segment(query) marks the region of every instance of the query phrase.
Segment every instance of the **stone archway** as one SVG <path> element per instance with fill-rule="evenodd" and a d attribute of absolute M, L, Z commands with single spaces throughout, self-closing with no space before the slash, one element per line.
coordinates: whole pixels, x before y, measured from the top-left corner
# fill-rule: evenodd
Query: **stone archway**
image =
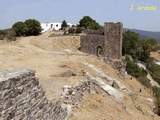
<path fill-rule="evenodd" d="M 98 57 L 102 57 L 104 54 L 103 48 L 101 46 L 97 46 L 96 49 L 96 54 Z"/>

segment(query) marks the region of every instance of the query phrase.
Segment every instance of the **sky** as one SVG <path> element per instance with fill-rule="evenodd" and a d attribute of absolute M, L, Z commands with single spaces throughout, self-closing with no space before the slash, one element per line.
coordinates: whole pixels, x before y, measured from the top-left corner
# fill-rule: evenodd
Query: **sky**
<path fill-rule="evenodd" d="M 124 26 L 124 27 L 144 30 L 155 31 L 160 31 L 160 0 L 1 0 L 0 9 L 0 29 L 2 29 L 7 28 L 12 26 L 12 24 L 18 21 L 24 21 L 25 19 L 32 18 L 39 20 L 41 22 L 60 22 L 64 20 L 64 19 L 68 22 L 76 24 L 84 16 L 90 16 L 93 18 L 102 25 L 103 25 L 104 22 L 122 22 Z M 147 6 L 152 6 L 156 7 L 156 9 L 146 10 Z M 137 8 L 139 7 L 143 8 L 140 10 Z"/>

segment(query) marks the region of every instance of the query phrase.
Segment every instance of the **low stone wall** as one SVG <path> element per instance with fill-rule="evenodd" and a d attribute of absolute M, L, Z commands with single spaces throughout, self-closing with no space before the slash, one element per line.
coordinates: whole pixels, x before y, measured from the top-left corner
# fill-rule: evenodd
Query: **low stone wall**
<path fill-rule="evenodd" d="M 25 70 L 20 70 L 10 71 L 0 72 L 0 119 L 5 120 L 65 120 L 68 114 L 68 112 L 67 108 L 63 106 L 61 102 L 52 103 L 46 99 L 44 92 L 40 86 L 38 81 L 35 77 L 35 73 L 34 71 L 23 69 Z"/>
<path fill-rule="evenodd" d="M 98 90 L 98 86 L 93 82 L 88 80 L 81 82 L 75 86 L 74 87 L 68 86 L 64 86 L 62 96 L 60 100 L 59 98 L 59 101 L 52 103 L 50 100 L 49 102 L 45 96 L 45 93 L 39 84 L 38 80 L 35 76 L 35 72 L 31 70 L 24 69 L 22 70 L 6 71 L 0 72 L 0 120 L 53 120 L 66 120 L 70 114 L 71 108 L 75 108 L 76 107 L 81 103 L 85 94 L 94 92 Z"/>

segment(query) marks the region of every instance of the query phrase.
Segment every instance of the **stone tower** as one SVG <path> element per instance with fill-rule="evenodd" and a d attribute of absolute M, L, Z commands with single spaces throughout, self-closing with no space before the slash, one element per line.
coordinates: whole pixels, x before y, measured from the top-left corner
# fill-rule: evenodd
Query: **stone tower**
<path fill-rule="evenodd" d="M 109 22 L 105 23 L 104 28 L 104 39 L 105 37 L 104 46 L 104 50 L 105 55 L 104 55 L 106 59 L 113 61 L 121 60 L 122 56 L 122 46 L 123 30 L 123 26 L 120 22 L 116 23 Z"/>

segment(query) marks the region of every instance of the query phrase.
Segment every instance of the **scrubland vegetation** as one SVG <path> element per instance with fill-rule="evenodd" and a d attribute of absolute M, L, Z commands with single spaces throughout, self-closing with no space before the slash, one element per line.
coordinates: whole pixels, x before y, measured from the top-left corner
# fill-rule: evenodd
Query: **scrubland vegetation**
<path fill-rule="evenodd" d="M 154 63 L 154 61 L 151 57 L 150 59 L 150 52 L 155 51 L 159 49 L 160 49 L 159 43 L 155 42 L 157 41 L 153 39 L 144 39 L 140 38 L 138 34 L 133 32 L 127 31 L 126 31 L 123 36 L 123 55 L 127 56 L 126 57 L 126 62 L 127 64 L 126 69 L 128 73 L 129 74 L 135 77 L 144 85 L 148 87 L 150 86 L 149 83 L 149 81 L 147 77 L 147 74 L 150 73 L 153 78 L 156 82 L 160 84 L 160 66 Z M 157 99 L 157 108 L 156 112 L 159 114 L 160 114 L 160 88 L 156 87 L 154 87 L 153 90 L 154 94 Z M 135 63 L 140 62 L 146 65 L 147 70 L 145 70 L 142 68 L 141 68 Z"/>
<path fill-rule="evenodd" d="M 16 22 L 12 27 L 13 30 L 15 30 L 17 36 L 30 36 L 34 35 L 35 36 L 40 34 L 42 29 L 39 21 L 38 21 L 34 19 L 29 19 L 24 22 L 22 22 L 20 21 L 21 22 Z"/>
<path fill-rule="evenodd" d="M 16 39 L 16 34 L 14 30 L 12 29 L 6 29 L 4 30 L 0 30 L 0 40 L 4 40 L 5 39 L 9 41 L 15 41 Z"/>
<path fill-rule="evenodd" d="M 13 24 L 12 28 L 7 29 L 3 30 L 0 30 L 0 40 L 4 40 L 5 39 L 11 41 L 17 40 L 16 39 L 17 35 L 18 37 L 23 36 L 33 36 L 31 35 L 35 36 L 40 34 L 42 29 L 41 28 L 40 22 L 34 19 L 29 19 L 24 22 L 20 21 Z"/>

